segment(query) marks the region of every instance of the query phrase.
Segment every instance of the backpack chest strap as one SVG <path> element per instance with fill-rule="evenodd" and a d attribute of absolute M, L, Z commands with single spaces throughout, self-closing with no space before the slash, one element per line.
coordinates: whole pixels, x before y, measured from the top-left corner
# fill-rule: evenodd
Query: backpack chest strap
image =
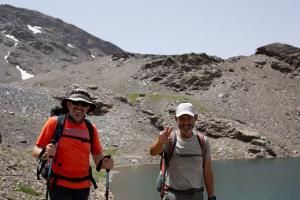
<path fill-rule="evenodd" d="M 90 143 L 90 139 L 83 138 L 70 135 L 63 135 L 65 134 L 61 135 L 61 137 L 65 137 L 70 138 L 77 140 L 79 140 L 83 142 Z"/>

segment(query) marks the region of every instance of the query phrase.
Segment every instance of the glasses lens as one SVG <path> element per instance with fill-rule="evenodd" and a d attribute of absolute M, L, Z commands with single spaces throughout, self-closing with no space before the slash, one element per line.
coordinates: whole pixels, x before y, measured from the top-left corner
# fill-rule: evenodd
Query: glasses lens
<path fill-rule="evenodd" d="M 72 101 L 70 102 L 74 105 L 79 105 L 81 103 L 78 101 Z"/>
<path fill-rule="evenodd" d="M 88 107 L 89 104 L 85 102 L 80 102 L 81 106 L 84 107 Z"/>

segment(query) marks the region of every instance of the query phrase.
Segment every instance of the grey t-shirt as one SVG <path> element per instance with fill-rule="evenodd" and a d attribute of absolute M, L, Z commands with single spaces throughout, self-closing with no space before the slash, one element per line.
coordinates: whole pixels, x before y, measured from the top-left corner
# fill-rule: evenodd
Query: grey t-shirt
<path fill-rule="evenodd" d="M 172 158 L 169 164 L 167 175 L 166 184 L 170 187 L 177 190 L 183 190 L 195 188 L 199 188 L 204 187 L 203 178 L 203 160 L 201 147 L 198 140 L 195 131 L 193 137 L 186 139 L 180 137 L 180 134 L 177 134 L 177 139 L 176 146 L 174 150 Z M 206 150 L 206 159 L 210 159 L 210 149 L 209 142 L 205 136 Z M 168 149 L 168 145 L 166 145 L 164 149 Z"/>

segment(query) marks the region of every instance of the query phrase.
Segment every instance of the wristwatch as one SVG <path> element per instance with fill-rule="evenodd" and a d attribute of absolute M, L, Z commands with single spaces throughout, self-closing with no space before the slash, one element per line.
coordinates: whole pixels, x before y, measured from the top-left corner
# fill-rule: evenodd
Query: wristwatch
<path fill-rule="evenodd" d="M 216 200 L 216 196 L 215 195 L 211 197 L 208 197 L 208 200 Z"/>

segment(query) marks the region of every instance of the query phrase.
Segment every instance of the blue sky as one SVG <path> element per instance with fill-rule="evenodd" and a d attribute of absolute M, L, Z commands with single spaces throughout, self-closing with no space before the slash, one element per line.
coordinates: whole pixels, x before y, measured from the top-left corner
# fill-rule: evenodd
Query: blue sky
<path fill-rule="evenodd" d="M 300 1 L 296 0 L 209 0 L 205 1 L 201 0 L 140 0 L 87 0 L 83 1 L 59 0 L 0 0 L 0 4 L 9 4 L 15 6 L 36 10 L 48 15 L 59 18 L 80 28 L 104 40 L 112 42 L 121 48 L 127 51 L 139 53 L 168 54 L 179 54 L 192 52 L 199 53 L 203 52 L 224 58 L 241 55 L 250 55 L 255 53 L 255 49 L 266 44 L 277 42 L 285 43 L 300 47 Z"/>

